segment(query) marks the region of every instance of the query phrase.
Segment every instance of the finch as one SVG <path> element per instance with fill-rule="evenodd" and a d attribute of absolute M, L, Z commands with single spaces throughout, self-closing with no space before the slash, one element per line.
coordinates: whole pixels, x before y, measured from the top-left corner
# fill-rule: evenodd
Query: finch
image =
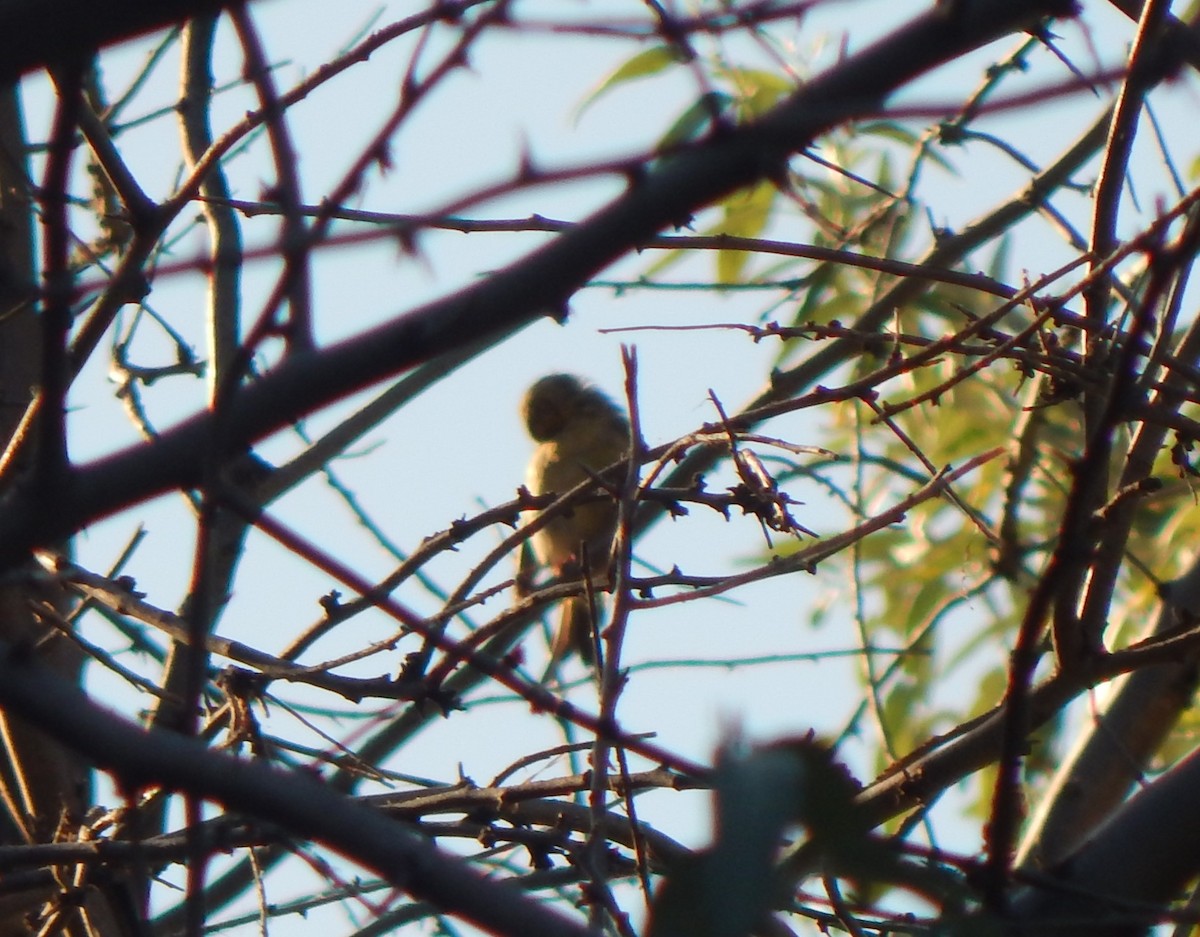
<path fill-rule="evenodd" d="M 619 408 L 599 390 L 570 374 L 552 374 L 537 380 L 527 392 L 522 403 L 522 415 L 530 436 L 538 443 L 527 469 L 526 486 L 534 494 L 564 494 L 625 457 L 629 447 L 629 423 Z M 586 561 L 587 573 L 602 583 L 606 578 L 617 519 L 617 504 L 612 499 L 579 504 L 552 519 L 531 537 L 531 546 L 539 564 L 559 576 L 579 576 Z M 551 661 L 558 662 L 576 651 L 585 663 L 593 662 L 591 609 L 586 595 L 566 599 L 551 649 Z"/>

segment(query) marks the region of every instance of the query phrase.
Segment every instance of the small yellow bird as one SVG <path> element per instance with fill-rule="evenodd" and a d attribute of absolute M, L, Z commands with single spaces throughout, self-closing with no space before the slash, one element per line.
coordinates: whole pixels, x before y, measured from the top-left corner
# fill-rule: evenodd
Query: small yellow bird
<path fill-rule="evenodd" d="M 572 375 L 559 373 L 546 376 L 533 383 L 522 401 L 522 415 L 530 435 L 538 444 L 528 466 L 526 484 L 532 494 L 564 494 L 628 455 L 629 423 L 619 408 L 602 392 Z M 557 516 L 531 537 L 532 549 L 539 563 L 558 576 L 580 574 L 585 557 L 589 574 L 602 584 L 606 580 L 617 517 L 616 501 L 609 500 L 577 505 L 568 513 Z M 586 595 L 566 599 L 550 652 L 555 663 L 576 650 L 585 663 L 591 663 L 593 656 L 591 609 Z"/>

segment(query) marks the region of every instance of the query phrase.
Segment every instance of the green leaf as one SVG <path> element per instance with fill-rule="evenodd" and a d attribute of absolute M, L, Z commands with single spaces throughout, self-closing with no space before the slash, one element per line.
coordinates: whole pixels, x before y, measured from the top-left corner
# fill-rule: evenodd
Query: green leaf
<path fill-rule="evenodd" d="M 776 748 L 730 758 L 728 751 L 719 760 L 715 775 L 717 834 L 715 846 L 674 867 L 655 900 L 649 931 L 650 937 L 744 937 L 769 910 L 773 893 L 773 862 L 785 827 L 798 819 L 808 780 L 805 761 L 786 749 Z"/>
<path fill-rule="evenodd" d="M 723 217 L 718 229 L 719 233 L 740 237 L 757 237 L 766 227 L 778 194 L 774 185 L 767 181 L 749 189 L 740 191 L 727 199 L 722 205 Z M 738 282 L 748 259 L 752 256 L 749 252 L 738 250 L 721 250 L 717 256 L 717 280 L 725 284 Z"/>
<path fill-rule="evenodd" d="M 1003 281 L 1008 273 L 1011 244 L 1010 236 L 1006 234 L 998 240 L 993 257 L 987 268 L 987 274 L 997 280 Z"/>
<path fill-rule="evenodd" d="M 796 86 L 792 78 L 763 70 L 747 68 L 728 69 L 723 75 L 733 88 L 733 94 L 736 99 L 739 116 L 745 119 L 749 119 L 759 116 L 777 104 L 781 98 L 795 90 Z"/>
<path fill-rule="evenodd" d="M 886 120 L 879 121 L 868 121 L 858 125 L 855 129 L 860 136 L 879 136 L 896 142 L 906 147 L 914 146 L 919 140 L 919 136 L 912 129 L 894 121 Z"/>
<path fill-rule="evenodd" d="M 729 95 L 714 90 L 703 94 L 678 118 L 656 144 L 656 150 L 667 151 L 684 143 L 697 139 L 706 131 L 711 128 L 714 115 L 720 115 L 726 111 L 732 100 Z"/>
<path fill-rule="evenodd" d="M 654 901 L 647 937 L 745 937 L 761 924 L 779 894 L 774 865 L 786 828 L 802 823 L 823 853 L 842 861 L 859 859 L 869 844 L 866 828 L 852 804 L 856 785 L 827 748 L 809 738 L 785 740 L 747 753 L 722 752 L 714 773 L 717 828 L 713 847 L 673 863 Z"/>
<path fill-rule="evenodd" d="M 670 46 L 656 46 L 638 53 L 626 61 L 604 79 L 599 84 L 579 105 L 574 116 L 575 123 L 579 121 L 586 110 L 603 96 L 614 89 L 629 82 L 658 74 L 683 60 L 677 48 Z"/>

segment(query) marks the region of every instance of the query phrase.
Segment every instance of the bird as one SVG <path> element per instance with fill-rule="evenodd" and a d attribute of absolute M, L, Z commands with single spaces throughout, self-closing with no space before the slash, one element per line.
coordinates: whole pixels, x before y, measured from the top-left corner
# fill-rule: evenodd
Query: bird
<path fill-rule="evenodd" d="M 527 469 L 526 486 L 533 495 L 566 493 L 627 456 L 630 443 L 628 421 L 621 409 L 599 389 L 575 375 L 557 372 L 538 379 L 525 394 L 521 406 L 523 421 L 536 446 Z M 613 499 L 582 503 L 557 516 L 532 535 L 530 543 L 538 564 L 559 577 L 578 577 L 586 564 L 588 575 L 600 583 L 606 579 L 619 508 Z M 575 651 L 586 665 L 593 663 L 592 610 L 586 594 L 565 599 L 551 647 L 551 662 L 560 663 Z"/>

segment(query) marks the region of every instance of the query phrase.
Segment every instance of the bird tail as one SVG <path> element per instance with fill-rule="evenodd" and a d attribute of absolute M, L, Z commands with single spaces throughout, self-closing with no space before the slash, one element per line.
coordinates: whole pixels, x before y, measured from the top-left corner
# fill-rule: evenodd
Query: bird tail
<path fill-rule="evenodd" d="M 588 595 L 572 596 L 562 602 L 561 615 L 551 648 L 551 664 L 560 664 L 573 653 L 578 653 L 583 663 L 590 666 L 594 661 L 594 637 L 600 617 L 599 601 L 594 611 Z"/>

